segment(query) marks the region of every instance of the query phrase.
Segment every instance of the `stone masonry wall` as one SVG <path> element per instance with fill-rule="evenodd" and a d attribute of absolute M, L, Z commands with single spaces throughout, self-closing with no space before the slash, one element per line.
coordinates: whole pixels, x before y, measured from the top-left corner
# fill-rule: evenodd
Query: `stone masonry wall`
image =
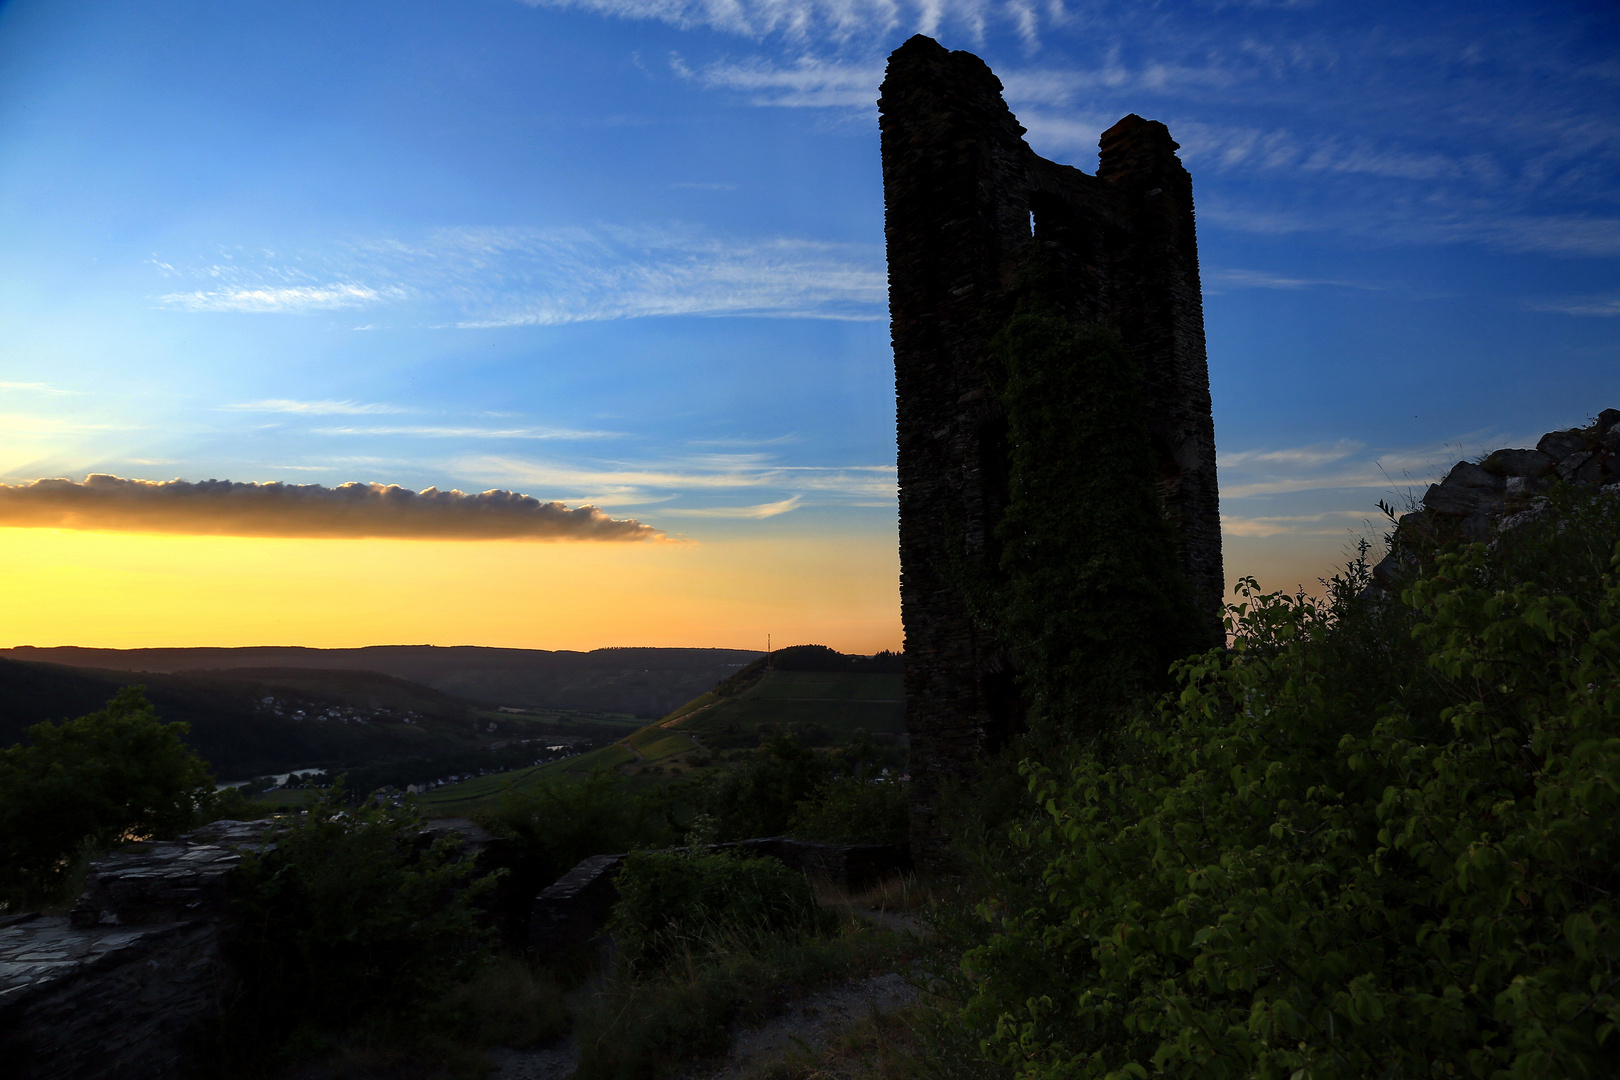
<path fill-rule="evenodd" d="M 1006 317 L 1013 275 L 1035 246 L 1057 263 L 1063 300 L 1072 319 L 1115 327 L 1144 375 L 1146 423 L 1164 464 L 1157 495 L 1178 536 L 1181 563 L 1206 620 L 1210 644 L 1219 640 L 1223 580 L 1214 445 L 1190 178 L 1164 125 L 1131 114 L 1103 134 L 1097 176 L 1043 159 L 1031 151 L 993 73 L 976 55 L 948 50 L 919 34 L 891 55 L 879 102 L 896 387 L 902 605 L 907 661 L 907 721 L 911 739 L 912 840 L 919 861 L 932 864 L 945 856 L 933 799 L 942 780 L 972 775 L 983 756 L 1005 742 L 1022 722 L 1007 650 L 975 625 L 949 571 L 952 558 L 981 556 L 1007 502 L 1004 422 L 993 392 L 996 370 L 989 343 Z"/>
<path fill-rule="evenodd" d="M 265 822 L 220 822 L 175 841 L 132 844 L 93 863 L 85 892 L 68 917 L 22 915 L 0 920 L 0 1075 L 9 1080 L 166 1080 L 186 1076 L 186 1039 L 197 1023 L 216 1013 L 223 970 L 220 947 L 226 876 L 240 862 L 239 847 L 263 843 Z"/>

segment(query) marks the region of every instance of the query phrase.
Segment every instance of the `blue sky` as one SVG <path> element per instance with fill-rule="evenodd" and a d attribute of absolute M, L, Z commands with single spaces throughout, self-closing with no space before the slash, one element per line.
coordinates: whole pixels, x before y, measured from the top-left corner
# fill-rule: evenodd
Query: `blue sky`
<path fill-rule="evenodd" d="M 1195 182 L 1229 569 L 1284 588 L 1328 570 L 1383 496 L 1431 480 L 1452 461 L 1620 406 L 1620 23 L 1613 4 L 833 2 L 806 0 L 411 0 L 244 5 L 166 0 L 11 0 L 0 9 L 0 482 L 109 473 L 131 478 L 497 488 L 604 509 L 701 545 L 812 538 L 892 564 L 895 526 L 892 370 L 887 335 L 875 94 L 887 53 L 918 30 L 989 61 L 1038 153 L 1091 170 L 1099 132 L 1130 111 L 1167 122 Z"/>

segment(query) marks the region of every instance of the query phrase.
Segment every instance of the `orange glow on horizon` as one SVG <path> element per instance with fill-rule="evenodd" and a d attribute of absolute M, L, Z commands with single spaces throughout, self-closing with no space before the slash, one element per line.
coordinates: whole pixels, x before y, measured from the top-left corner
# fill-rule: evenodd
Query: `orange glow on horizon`
<path fill-rule="evenodd" d="M 616 646 L 763 648 L 767 632 L 779 642 L 824 644 L 854 654 L 901 648 L 897 557 L 892 533 L 865 533 L 711 540 L 700 543 L 615 543 L 395 540 L 312 540 L 160 535 L 11 528 L 0 533 L 0 645 L 111 647 L 294 645 L 332 648 L 384 644 L 453 644 L 579 650 Z"/>

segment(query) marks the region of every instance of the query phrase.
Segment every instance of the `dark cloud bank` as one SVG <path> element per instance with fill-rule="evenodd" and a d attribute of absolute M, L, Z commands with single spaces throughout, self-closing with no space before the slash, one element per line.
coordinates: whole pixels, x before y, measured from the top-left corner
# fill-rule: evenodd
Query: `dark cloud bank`
<path fill-rule="evenodd" d="M 662 539 L 663 533 L 634 519 L 614 519 L 592 506 L 571 507 L 500 489 L 474 494 L 430 488 L 417 493 L 394 485 L 348 483 L 337 486 L 241 483 L 219 480 L 154 482 L 93 473 L 80 483 L 65 479 L 43 479 L 21 485 L 0 485 L 0 526 L 298 538 L 521 539 L 618 541 Z"/>

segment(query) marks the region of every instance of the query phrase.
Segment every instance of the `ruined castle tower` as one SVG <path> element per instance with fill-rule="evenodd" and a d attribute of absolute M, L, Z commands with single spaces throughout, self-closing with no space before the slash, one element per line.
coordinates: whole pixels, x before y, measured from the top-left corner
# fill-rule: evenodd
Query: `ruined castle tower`
<path fill-rule="evenodd" d="M 993 73 L 979 58 L 918 35 L 893 52 L 881 90 L 880 111 L 892 337 L 896 369 L 902 611 L 906 637 L 907 720 L 911 745 L 913 846 L 924 862 L 944 857 L 932 799 L 941 779 L 973 775 L 976 763 L 1018 730 L 1020 709 L 1006 650 L 975 624 L 949 571 L 950 558 L 981 553 L 1004 507 L 1005 446 L 995 400 L 990 342 L 1009 313 L 1008 292 L 1019 263 L 1038 249 L 1056 266 L 1063 306 L 1073 320 L 1113 326 L 1142 373 L 1147 429 L 1161 460 L 1158 496 L 1211 643 L 1219 642 L 1223 584 L 1214 444 L 1190 178 L 1165 125 L 1130 114 L 1102 135 L 1097 176 L 1043 159 L 1031 151 Z"/>

